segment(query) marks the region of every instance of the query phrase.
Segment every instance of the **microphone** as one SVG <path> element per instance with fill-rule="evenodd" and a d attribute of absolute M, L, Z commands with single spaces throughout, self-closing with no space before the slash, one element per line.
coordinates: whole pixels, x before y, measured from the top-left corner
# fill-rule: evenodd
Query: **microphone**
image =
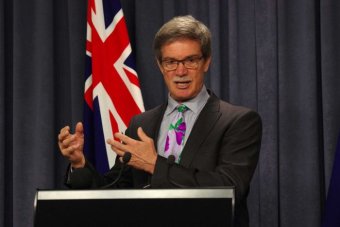
<path fill-rule="evenodd" d="M 120 179 L 122 175 L 123 171 L 125 168 L 126 164 L 130 161 L 131 157 L 132 156 L 130 152 L 125 152 L 123 156 L 122 157 L 122 162 L 123 160 L 121 168 L 117 177 L 114 181 L 108 184 L 103 186 L 103 187 L 100 188 L 102 189 L 106 189 L 111 187 L 117 183 Z"/>
<path fill-rule="evenodd" d="M 175 162 L 175 156 L 173 155 L 169 155 L 167 161 L 168 165 L 169 163 L 169 169 Z"/>
<path fill-rule="evenodd" d="M 70 174 L 70 180 L 71 184 L 70 185 L 72 189 L 86 189 L 91 188 L 92 184 L 92 174 L 89 169 L 85 168 L 77 168 L 79 169 L 74 169 Z"/>
<path fill-rule="evenodd" d="M 175 186 L 181 188 L 188 188 L 187 186 L 180 184 L 176 182 L 171 179 L 170 179 L 169 175 L 169 171 L 172 166 L 173 166 L 175 162 L 175 158 L 176 159 L 174 155 L 169 155 L 167 160 L 168 166 L 167 178 L 170 183 Z"/>

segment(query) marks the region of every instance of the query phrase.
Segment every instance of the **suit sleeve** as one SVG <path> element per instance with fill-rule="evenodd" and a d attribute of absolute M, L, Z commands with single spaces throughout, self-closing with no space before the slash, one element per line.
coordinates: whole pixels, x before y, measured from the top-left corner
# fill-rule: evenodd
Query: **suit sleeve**
<path fill-rule="evenodd" d="M 67 187 L 75 189 L 90 189 L 100 188 L 109 184 L 115 180 L 118 176 L 121 170 L 122 170 L 122 166 L 120 162 L 117 157 L 115 166 L 111 168 L 112 169 L 103 175 L 100 175 L 89 161 L 86 158 L 86 165 L 82 168 L 75 169 L 71 171 L 71 165 L 68 166 L 64 179 L 64 183 Z M 130 167 L 125 167 L 122 172 L 119 182 L 109 188 L 131 188 L 132 184 Z"/>

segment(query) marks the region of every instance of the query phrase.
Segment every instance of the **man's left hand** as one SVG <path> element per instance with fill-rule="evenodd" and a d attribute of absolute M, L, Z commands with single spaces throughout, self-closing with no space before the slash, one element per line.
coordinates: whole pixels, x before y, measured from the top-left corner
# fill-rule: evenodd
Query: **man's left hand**
<path fill-rule="evenodd" d="M 157 158 L 157 154 L 154 143 L 153 139 L 147 136 L 140 126 L 137 130 L 138 137 L 140 138 L 140 141 L 131 138 L 121 133 L 115 133 L 113 137 L 119 140 L 119 141 L 112 139 L 107 139 L 107 143 L 111 145 L 112 150 L 117 153 L 118 156 L 120 156 L 120 160 L 122 163 L 122 158 L 126 152 L 131 152 L 131 159 L 127 164 L 137 169 L 140 169 L 152 174 L 153 174 Z"/>

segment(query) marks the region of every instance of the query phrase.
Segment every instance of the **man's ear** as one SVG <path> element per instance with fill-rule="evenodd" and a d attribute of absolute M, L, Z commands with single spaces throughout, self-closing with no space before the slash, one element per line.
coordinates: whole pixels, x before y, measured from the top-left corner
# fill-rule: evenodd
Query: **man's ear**
<path fill-rule="evenodd" d="M 204 65 L 204 72 L 206 73 L 208 71 L 211 61 L 211 56 L 209 56 L 206 60 L 205 58 Z"/>
<path fill-rule="evenodd" d="M 159 68 L 162 74 L 164 74 L 164 70 L 159 60 L 156 58 L 156 61 Z"/>

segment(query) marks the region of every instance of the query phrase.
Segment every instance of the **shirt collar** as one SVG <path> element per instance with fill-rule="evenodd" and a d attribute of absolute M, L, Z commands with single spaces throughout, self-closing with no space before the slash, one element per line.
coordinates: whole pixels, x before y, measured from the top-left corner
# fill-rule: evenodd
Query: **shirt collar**
<path fill-rule="evenodd" d="M 170 114 L 176 109 L 178 105 L 182 104 L 186 105 L 189 109 L 195 113 L 197 113 L 206 103 L 209 98 L 209 93 L 208 93 L 206 88 L 204 84 L 201 90 L 198 94 L 198 95 L 194 97 L 194 98 L 182 103 L 179 103 L 170 96 L 170 94 L 168 94 L 168 104 L 167 108 L 165 112 L 165 115 L 169 115 Z"/>

